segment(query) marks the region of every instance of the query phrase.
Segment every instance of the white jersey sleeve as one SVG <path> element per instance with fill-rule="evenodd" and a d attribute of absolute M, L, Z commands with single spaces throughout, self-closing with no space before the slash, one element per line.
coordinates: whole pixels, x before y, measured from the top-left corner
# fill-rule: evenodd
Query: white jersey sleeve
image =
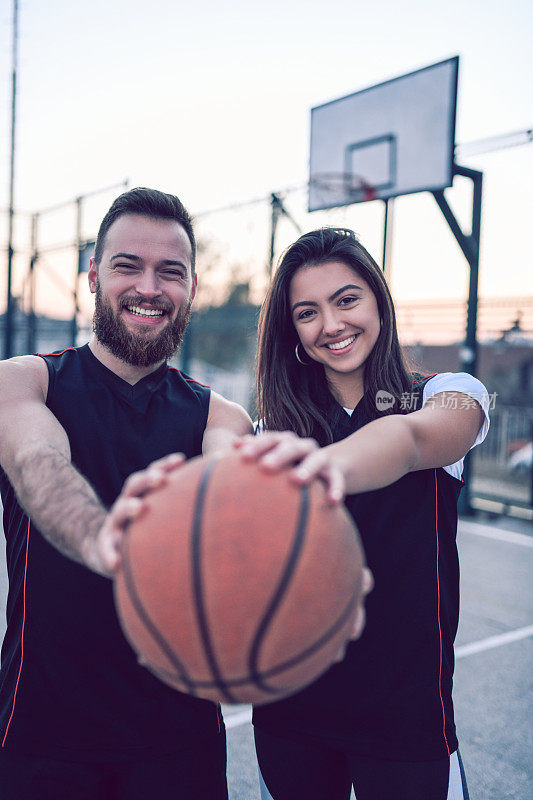
<path fill-rule="evenodd" d="M 486 388 L 478 379 L 466 373 L 441 373 L 429 379 L 424 388 L 422 407 L 427 403 L 428 399 L 441 392 L 459 392 L 466 395 L 479 403 L 484 412 L 484 419 L 472 448 L 484 441 L 488 432 L 490 423 L 489 416 L 490 398 Z M 443 467 L 449 474 L 460 480 L 462 475 L 464 458 L 452 464 Z"/>

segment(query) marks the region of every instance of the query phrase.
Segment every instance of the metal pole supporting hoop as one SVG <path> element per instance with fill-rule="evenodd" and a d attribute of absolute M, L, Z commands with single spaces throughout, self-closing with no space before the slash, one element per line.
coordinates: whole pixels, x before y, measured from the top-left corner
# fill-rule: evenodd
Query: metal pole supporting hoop
<path fill-rule="evenodd" d="M 477 330 L 478 283 L 481 225 L 482 191 L 483 176 L 482 172 L 454 164 L 454 175 L 459 175 L 470 179 L 473 184 L 472 218 L 471 233 L 467 234 L 463 231 L 444 195 L 444 191 L 434 191 L 433 195 L 443 215 L 468 262 L 470 269 L 468 304 L 466 332 L 464 345 L 461 349 L 461 369 L 475 376 L 477 371 L 477 359 L 478 353 Z M 465 485 L 459 499 L 459 512 L 464 515 L 470 515 L 474 513 L 471 503 L 471 492 L 469 484 L 469 478 L 471 471 L 471 457 L 468 453 L 464 460 L 463 477 Z"/>

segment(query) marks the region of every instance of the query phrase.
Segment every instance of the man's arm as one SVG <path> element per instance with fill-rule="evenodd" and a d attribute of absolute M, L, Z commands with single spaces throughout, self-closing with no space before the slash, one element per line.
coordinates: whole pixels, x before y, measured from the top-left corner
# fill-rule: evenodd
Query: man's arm
<path fill-rule="evenodd" d="M 103 574 L 109 574 L 96 545 L 99 534 L 106 519 L 107 512 L 88 482 L 72 465 L 69 442 L 66 432 L 45 404 L 48 386 L 48 373 L 46 363 L 40 357 L 24 356 L 0 362 L 0 463 L 14 488 L 19 502 L 46 538 L 63 554 Z"/>
<path fill-rule="evenodd" d="M 226 450 L 232 447 L 234 442 L 240 437 L 253 432 L 252 422 L 246 411 L 239 405 L 226 399 L 212 390 L 211 395 L 208 419 L 203 439 L 202 450 L 204 455 L 219 450 Z"/>

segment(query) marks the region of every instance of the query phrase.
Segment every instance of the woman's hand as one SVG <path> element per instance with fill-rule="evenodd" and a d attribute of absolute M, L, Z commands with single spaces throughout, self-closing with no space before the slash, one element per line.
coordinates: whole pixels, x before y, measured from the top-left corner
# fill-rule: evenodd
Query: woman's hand
<path fill-rule="evenodd" d="M 339 466 L 335 464 L 326 448 L 320 448 L 315 440 L 308 438 L 301 438 L 290 432 L 267 431 L 256 436 L 245 436 L 237 440 L 234 445 L 241 453 L 244 460 L 257 462 L 259 467 L 267 472 L 276 472 L 286 469 L 290 469 L 289 476 L 290 480 L 299 485 L 308 484 L 315 478 L 321 479 L 326 484 L 328 500 L 332 503 L 339 503 L 343 498 L 346 490 L 344 475 Z"/>

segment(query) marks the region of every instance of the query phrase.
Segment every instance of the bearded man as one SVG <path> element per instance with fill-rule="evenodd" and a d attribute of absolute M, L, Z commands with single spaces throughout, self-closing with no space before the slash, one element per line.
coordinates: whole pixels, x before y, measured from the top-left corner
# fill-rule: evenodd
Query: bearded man
<path fill-rule="evenodd" d="M 177 197 L 147 189 L 134 189 L 116 198 L 101 224 L 88 276 L 90 289 L 95 294 L 94 335 L 88 344 L 49 355 L 17 357 L 0 363 L 0 484 L 3 503 L 9 579 L 8 624 L 3 646 L 0 679 L 0 795 L 3 800 L 108 800 L 144 800 L 148 797 L 222 800 L 227 798 L 224 725 L 217 705 L 168 689 L 140 665 L 124 637 L 115 614 L 111 578 L 120 560 L 120 543 L 126 524 L 143 511 L 142 494 L 165 481 L 168 471 L 178 468 L 184 459 L 231 445 L 234 439 L 252 430 L 245 411 L 166 364 L 182 340 L 196 291 L 195 240 L 190 216 Z"/>

